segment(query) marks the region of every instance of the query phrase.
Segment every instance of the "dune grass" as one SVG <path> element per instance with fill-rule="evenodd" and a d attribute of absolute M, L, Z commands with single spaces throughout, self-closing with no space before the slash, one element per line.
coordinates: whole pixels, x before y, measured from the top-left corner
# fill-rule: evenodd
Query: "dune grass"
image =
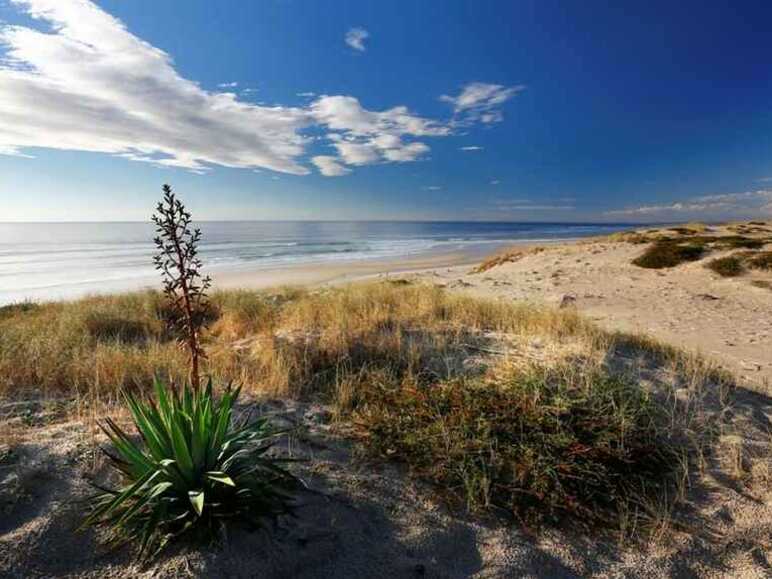
<path fill-rule="evenodd" d="M 341 364 L 357 364 L 369 361 L 419 363 L 425 350 L 437 352 L 438 357 L 470 340 L 469 336 L 483 330 L 522 331 L 529 327 L 555 332 L 571 332 L 584 323 L 567 313 L 558 314 L 535 308 L 502 305 L 449 294 L 435 288 L 373 284 L 318 292 L 290 289 L 273 292 L 235 291 L 213 293 L 209 324 L 203 336 L 208 354 L 203 370 L 218 382 L 235 381 L 256 392 L 295 396 L 314 388 L 327 386 Z M 154 374 L 182 382 L 186 371 L 185 357 L 165 328 L 164 300 L 160 293 L 151 291 L 29 306 L 0 308 L 0 394 L 9 395 L 31 389 L 53 394 L 79 394 L 107 400 L 123 388 L 146 388 L 152 384 Z"/>
<path fill-rule="evenodd" d="M 403 462 L 415 477 L 428 481 L 453 504 L 504 511 L 519 517 L 568 515 L 586 523 L 624 529 L 632 519 L 651 517 L 653 503 L 672 509 L 690 456 L 701 448 L 717 423 L 704 408 L 705 384 L 717 384 L 724 378 L 702 361 L 646 340 L 603 332 L 571 311 L 476 299 L 426 285 L 370 283 L 312 291 L 292 289 L 271 292 L 233 291 L 212 294 L 208 327 L 201 336 L 207 353 L 201 371 L 219 385 L 233 381 L 253 395 L 320 400 L 331 405 L 335 419 L 350 426 L 366 457 Z M 115 400 L 122 388 L 138 394 L 150 390 L 155 375 L 181 382 L 187 377 L 188 358 L 165 330 L 163 301 L 156 291 L 0 310 L 0 395 L 19 396 L 32 389 L 50 395 L 75 397 L 93 405 Z M 651 382 L 652 364 L 669 378 Z"/>
<path fill-rule="evenodd" d="M 741 258 L 735 255 L 732 255 L 712 260 L 705 266 L 722 277 L 736 277 L 745 273 L 745 267 Z"/>
<path fill-rule="evenodd" d="M 638 257 L 633 260 L 633 264 L 643 268 L 656 269 L 671 268 L 689 262 L 697 261 L 714 251 L 737 249 L 757 250 L 762 248 L 771 240 L 759 238 L 753 238 L 741 235 L 712 236 L 706 235 L 688 235 L 687 229 L 679 232 L 678 236 L 657 239 Z"/>
<path fill-rule="evenodd" d="M 494 268 L 507 263 L 513 263 L 518 261 L 527 255 L 536 254 L 543 252 L 545 248 L 537 246 L 531 248 L 507 250 L 492 256 L 484 260 L 469 272 L 474 274 L 483 273 Z"/>
<path fill-rule="evenodd" d="M 672 268 L 687 262 L 696 261 L 702 258 L 706 251 L 705 247 L 700 244 L 686 243 L 679 243 L 668 240 L 669 241 L 657 241 L 645 250 L 643 254 L 637 258 L 633 260 L 633 264 L 643 268 L 654 269 Z"/>
<path fill-rule="evenodd" d="M 438 485 L 451 500 L 472 509 L 494 507 L 524 520 L 571 515 L 587 524 L 600 523 L 618 527 L 620 513 L 642 498 L 663 494 L 677 485 L 682 450 L 667 436 L 666 415 L 649 394 L 632 381 L 600 371 L 580 373 L 567 369 L 537 372 L 511 368 L 494 379 L 449 381 L 421 385 L 410 382 L 396 386 L 373 382 L 364 391 L 362 403 L 355 414 L 355 421 L 362 429 L 370 455 L 406 462 L 415 474 Z"/>
<path fill-rule="evenodd" d="M 747 263 L 749 268 L 761 270 L 772 270 L 772 251 L 765 251 L 752 254 L 747 256 Z"/>

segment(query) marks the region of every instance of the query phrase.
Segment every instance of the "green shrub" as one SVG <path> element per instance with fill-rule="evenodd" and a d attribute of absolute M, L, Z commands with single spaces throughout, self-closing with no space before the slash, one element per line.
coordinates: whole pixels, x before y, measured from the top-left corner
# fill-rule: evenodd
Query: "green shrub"
<path fill-rule="evenodd" d="M 745 237 L 746 236 L 726 236 L 715 238 L 715 243 L 719 248 L 732 249 L 738 249 L 742 248 L 747 249 L 760 249 L 766 244 L 766 240 L 762 239 Z"/>
<path fill-rule="evenodd" d="M 594 375 L 570 378 L 564 373 L 519 375 L 515 373 L 493 381 L 460 380 L 429 384 L 405 383 L 397 387 L 377 383 L 364 392 L 353 420 L 364 429 L 363 443 L 372 455 L 405 462 L 416 476 L 436 484 L 454 502 L 460 501 L 470 508 L 495 507 L 519 514 L 570 514 L 585 522 L 621 525 L 621 515 L 631 503 L 642 504 L 663 493 L 674 482 L 679 453 L 664 429 L 665 411 L 637 384 L 598 372 Z"/>
<path fill-rule="evenodd" d="M 727 256 L 710 261 L 706 266 L 713 271 L 723 277 L 735 277 L 745 273 L 745 268 L 741 259 L 736 256 Z"/>
<path fill-rule="evenodd" d="M 633 264 L 644 268 L 657 269 L 674 267 L 683 263 L 701 259 L 706 251 L 704 244 L 698 243 L 680 243 L 662 240 L 655 243 L 648 247 L 641 256 L 633 260 Z"/>
<path fill-rule="evenodd" d="M 280 466 L 281 460 L 267 454 L 280 432 L 273 430 L 264 418 L 235 427 L 231 425 L 234 406 L 240 389 L 228 389 L 219 401 L 213 398 L 211 379 L 206 388 L 199 391 L 184 386 L 181 393 L 169 392 L 159 381 L 155 383 L 156 397 L 155 401 L 143 401 L 127 393 L 126 400 L 142 441 L 136 442 L 111 419 L 106 419 L 103 427 L 117 454 L 107 453 L 113 466 L 121 472 L 122 484 L 118 489 L 104 489 L 92 499 L 92 510 L 83 524 L 108 527 L 110 541 L 116 543 L 139 540 L 139 557 L 155 555 L 170 541 L 186 534 L 212 539 L 227 520 L 238 519 L 258 525 L 264 517 L 275 517 L 289 511 L 297 479 Z"/>

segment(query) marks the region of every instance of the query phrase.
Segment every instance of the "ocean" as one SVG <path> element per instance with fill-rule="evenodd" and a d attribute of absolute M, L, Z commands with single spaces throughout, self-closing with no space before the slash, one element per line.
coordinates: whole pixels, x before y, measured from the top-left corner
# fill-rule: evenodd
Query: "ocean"
<path fill-rule="evenodd" d="M 244 271 L 286 267 L 294 265 L 409 257 L 435 253 L 475 250 L 482 253 L 511 243 L 571 239 L 609 233 L 630 228 L 630 224 L 431 222 L 199 222 L 203 237 L 200 254 L 207 272 Z M 151 223 L 121 222 L 97 223 L 0 223 L 0 305 L 27 300 L 37 301 L 75 297 L 93 293 L 129 290 L 152 284 L 158 277 L 152 265 L 154 227 Z"/>

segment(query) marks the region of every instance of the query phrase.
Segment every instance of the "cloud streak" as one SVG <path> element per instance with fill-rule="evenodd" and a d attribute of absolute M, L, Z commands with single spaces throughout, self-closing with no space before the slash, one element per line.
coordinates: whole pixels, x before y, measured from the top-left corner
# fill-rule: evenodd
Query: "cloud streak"
<path fill-rule="evenodd" d="M 171 56 L 134 35 L 119 21 L 88 0 L 10 0 L 12 5 L 42 25 L 35 27 L 0 23 L 0 154 L 26 156 L 36 148 L 99 152 L 160 166 L 203 172 L 217 166 L 257 170 L 264 169 L 298 175 L 308 174 L 314 166 L 324 177 L 350 174 L 352 168 L 371 164 L 411 162 L 426 158 L 430 150 L 425 140 L 453 135 L 458 119 L 439 121 L 420 116 L 401 105 L 380 111 L 367 110 L 354 96 L 297 93 L 310 100 L 302 106 L 266 105 L 242 101 L 232 90 L 239 86 L 236 80 L 219 85 L 221 92 L 207 90 L 176 72 Z M 454 113 L 474 122 L 491 122 L 486 115 L 500 116 L 499 106 L 518 92 L 520 88 L 472 82 L 456 97 L 442 97 L 453 103 Z M 354 37 L 353 48 L 364 47 L 367 31 Z"/>
<path fill-rule="evenodd" d="M 662 218 L 666 219 L 675 215 L 681 216 L 685 214 L 709 216 L 752 216 L 760 214 L 772 214 L 772 190 L 758 190 L 738 193 L 707 195 L 667 204 L 653 205 L 647 205 L 604 212 L 606 215 L 615 216 Z"/>
<path fill-rule="evenodd" d="M 347 31 L 345 38 L 345 43 L 352 48 L 363 53 L 366 49 L 364 42 L 370 35 L 368 31 L 359 27 L 354 27 Z"/>
<path fill-rule="evenodd" d="M 453 108 L 454 113 L 458 118 L 460 123 L 469 123 L 480 122 L 488 124 L 503 121 L 503 114 L 500 110 L 500 106 L 525 89 L 525 85 L 519 85 L 508 87 L 502 85 L 477 82 L 473 82 L 464 86 L 457 96 L 441 95 L 440 100 L 450 104 Z"/>

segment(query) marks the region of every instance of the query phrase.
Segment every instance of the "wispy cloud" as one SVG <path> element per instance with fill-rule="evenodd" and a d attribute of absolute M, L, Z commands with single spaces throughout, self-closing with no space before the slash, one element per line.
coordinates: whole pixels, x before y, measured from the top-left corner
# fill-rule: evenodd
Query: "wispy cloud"
<path fill-rule="evenodd" d="M 616 216 L 646 217 L 667 219 L 670 217 L 687 215 L 702 215 L 712 217 L 718 217 L 752 216 L 760 213 L 767 214 L 772 214 L 772 190 L 758 190 L 738 193 L 707 195 L 667 204 L 653 205 L 644 205 L 636 207 L 607 211 L 605 215 Z"/>
<path fill-rule="evenodd" d="M 772 177 L 764 177 L 757 180 L 759 182 L 772 182 Z"/>
<path fill-rule="evenodd" d="M 372 164 L 409 162 L 426 158 L 430 149 L 425 140 L 453 135 L 459 119 L 440 120 L 419 116 L 402 105 L 379 111 L 367 110 L 354 96 L 297 93 L 311 101 L 302 107 L 246 102 L 229 90 L 239 86 L 235 81 L 221 84 L 222 92 L 204 90 L 199 84 L 178 74 L 169 55 L 130 33 L 122 23 L 88 0 L 10 0 L 12 5 L 51 28 L 45 32 L 29 26 L 15 26 L 0 22 L 0 155 L 28 155 L 31 148 L 45 148 L 106 153 L 137 161 L 201 172 L 216 166 L 268 170 L 299 175 L 310 174 L 309 163 L 327 177 L 349 174 L 352 167 Z M 442 97 L 454 103 L 454 113 L 474 122 L 490 122 L 486 114 L 500 115 L 496 108 L 521 88 L 475 83 L 466 86 L 458 97 Z M 336 154 L 307 154 L 326 144 Z M 366 34 L 354 41 L 363 47 Z M 258 89 L 244 88 L 241 95 Z"/>
<path fill-rule="evenodd" d="M 320 155 L 312 157 L 311 161 L 319 170 L 322 175 L 332 177 L 345 175 L 351 172 L 351 170 L 340 163 L 336 157 Z"/>
<path fill-rule="evenodd" d="M 501 181 L 497 179 L 494 179 L 490 181 L 489 184 L 495 186 L 495 185 L 499 185 L 501 182 Z"/>
<path fill-rule="evenodd" d="M 426 186 L 422 187 L 422 190 L 431 191 L 435 191 L 442 190 L 442 186 L 434 185 L 429 185 L 431 186 Z"/>
<path fill-rule="evenodd" d="M 235 88 L 239 86 L 239 83 L 235 81 L 231 82 L 223 83 L 219 83 L 217 86 L 224 89 L 229 88 Z"/>
<path fill-rule="evenodd" d="M 495 198 L 486 204 L 482 204 L 469 208 L 468 214 L 477 219 L 490 219 L 495 220 L 528 218 L 530 213 L 543 214 L 549 212 L 556 212 L 573 211 L 577 209 L 573 203 L 557 202 L 526 198 L 513 198 Z"/>
<path fill-rule="evenodd" d="M 370 35 L 368 31 L 359 27 L 355 27 L 348 30 L 345 36 L 345 41 L 347 45 L 356 50 L 362 52 L 366 50 L 365 41 Z"/>
<path fill-rule="evenodd" d="M 296 93 L 296 97 L 297 96 L 305 98 L 312 98 L 317 95 L 316 94 L 315 92 L 305 91 L 307 92 L 300 92 Z"/>
<path fill-rule="evenodd" d="M 459 148 L 462 151 L 478 151 L 483 150 L 483 146 L 463 146 Z"/>
<path fill-rule="evenodd" d="M 503 119 L 503 115 L 499 107 L 514 96 L 525 89 L 525 85 L 519 85 L 508 87 L 502 85 L 477 82 L 473 82 L 464 86 L 457 96 L 443 95 L 439 99 L 452 105 L 454 113 L 461 122 L 476 122 L 491 123 L 498 122 Z"/>

